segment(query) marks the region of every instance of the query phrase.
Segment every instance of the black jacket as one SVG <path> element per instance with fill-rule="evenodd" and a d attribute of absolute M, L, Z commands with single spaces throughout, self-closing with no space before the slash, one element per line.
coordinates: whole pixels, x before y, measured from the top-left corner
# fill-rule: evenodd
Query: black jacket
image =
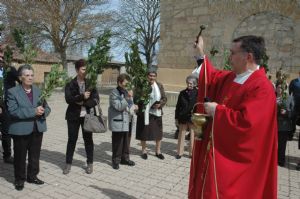
<path fill-rule="evenodd" d="M 3 82 L 4 92 L 4 99 L 1 100 L 1 104 L 0 105 L 2 109 L 2 113 L 0 116 L 0 121 L 2 124 L 2 131 L 4 132 L 8 132 L 9 122 L 9 117 L 6 109 L 7 109 L 6 105 L 7 93 L 8 89 L 15 87 L 17 82 L 20 84 L 21 83 L 18 77 L 18 73 L 15 67 L 11 66 L 4 68 L 3 74 L 4 78 Z"/>
<path fill-rule="evenodd" d="M 16 82 L 21 83 L 19 79 L 18 73 L 15 67 L 11 66 L 10 66 L 4 69 L 4 83 L 5 97 L 6 99 L 6 96 L 7 90 L 11 88 L 16 86 Z"/>
<path fill-rule="evenodd" d="M 184 123 L 191 122 L 191 112 L 195 103 L 196 103 L 197 99 L 197 90 L 195 87 L 194 89 L 190 91 L 187 89 L 181 91 L 178 97 L 178 101 L 177 102 L 175 112 L 175 119 L 177 119 L 179 123 Z M 187 93 L 189 92 L 189 94 Z"/>
<path fill-rule="evenodd" d="M 97 101 L 100 102 L 98 93 L 96 89 L 93 89 L 89 98 L 85 100 L 84 99 L 84 94 L 80 94 L 79 86 L 77 81 L 77 77 L 73 79 L 66 85 L 65 90 L 65 99 L 68 105 L 68 106 L 65 119 L 68 120 L 77 120 L 80 118 L 81 106 L 79 103 L 83 103 L 82 105 L 86 107 L 87 111 L 89 113 L 89 109 L 94 107 L 97 105 Z"/>

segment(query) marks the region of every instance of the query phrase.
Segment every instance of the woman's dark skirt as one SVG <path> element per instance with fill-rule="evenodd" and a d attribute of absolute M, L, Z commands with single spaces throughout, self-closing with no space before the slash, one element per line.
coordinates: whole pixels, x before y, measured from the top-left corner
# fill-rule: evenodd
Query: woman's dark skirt
<path fill-rule="evenodd" d="M 159 117 L 149 114 L 149 125 L 146 125 L 145 127 L 144 118 L 144 114 L 138 114 L 137 118 L 136 131 L 136 139 L 139 140 L 144 141 L 148 141 L 161 140 L 162 138 L 162 134 L 163 130 L 162 125 L 162 117 Z"/>

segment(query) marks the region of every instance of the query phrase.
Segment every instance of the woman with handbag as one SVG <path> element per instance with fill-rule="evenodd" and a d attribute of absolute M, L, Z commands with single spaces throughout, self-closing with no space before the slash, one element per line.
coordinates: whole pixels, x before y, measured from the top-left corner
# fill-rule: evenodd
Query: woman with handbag
<path fill-rule="evenodd" d="M 99 101 L 99 97 L 98 93 L 96 89 L 90 90 L 92 91 L 87 90 L 86 79 L 85 80 L 86 72 L 85 60 L 81 59 L 75 62 L 75 68 L 78 75 L 68 83 L 65 88 L 65 99 L 68 104 L 68 107 L 66 113 L 66 117 L 68 129 L 68 140 L 66 154 L 66 164 L 63 170 L 63 174 L 67 174 L 70 172 L 74 153 L 75 148 L 78 137 L 80 125 L 81 126 L 85 149 L 87 158 L 87 162 L 86 173 L 90 175 L 93 171 L 93 159 L 94 145 L 93 141 L 92 132 L 88 132 L 83 129 L 84 119 L 85 115 L 90 112 L 90 110 L 96 106 Z"/>
<path fill-rule="evenodd" d="M 120 74 L 117 79 L 117 84 L 118 84 L 117 88 L 113 89 L 109 97 L 108 119 L 109 123 L 109 128 L 112 132 L 112 165 L 113 169 L 119 169 L 119 164 L 127 165 L 129 166 L 133 166 L 136 164 L 130 160 L 129 155 L 129 142 L 130 144 L 129 137 L 129 125 L 131 117 L 130 112 L 137 109 L 137 106 L 133 104 L 132 98 L 133 94 L 131 90 L 129 92 L 126 88 L 127 83 L 131 80 L 127 74 Z"/>

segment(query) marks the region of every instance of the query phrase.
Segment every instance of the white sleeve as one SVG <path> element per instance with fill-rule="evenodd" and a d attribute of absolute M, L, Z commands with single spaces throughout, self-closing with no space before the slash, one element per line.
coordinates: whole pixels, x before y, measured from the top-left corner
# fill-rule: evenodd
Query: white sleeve
<path fill-rule="evenodd" d="M 202 64 L 196 68 L 192 71 L 192 75 L 198 78 L 199 78 L 199 76 L 202 66 Z"/>

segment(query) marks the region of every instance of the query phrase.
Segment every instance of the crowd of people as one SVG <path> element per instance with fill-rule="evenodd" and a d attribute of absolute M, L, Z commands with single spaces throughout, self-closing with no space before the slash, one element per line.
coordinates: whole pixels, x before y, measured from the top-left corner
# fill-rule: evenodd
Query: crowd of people
<path fill-rule="evenodd" d="M 4 67 L 3 58 L 3 51 L 0 52 L 1 72 L 1 77 L 4 78 L 4 98 L 0 108 L 2 141 L 3 151 L 3 159 L 5 163 L 9 163 L 14 165 L 14 185 L 16 190 L 23 190 L 25 181 L 39 185 L 45 182 L 38 178 L 39 168 L 39 163 L 43 133 L 47 131 L 46 121 L 46 117 L 50 114 L 51 110 L 47 102 L 41 103 L 39 98 L 41 94 L 41 90 L 34 84 L 34 71 L 30 64 L 21 65 L 17 70 L 13 67 Z M 162 84 L 156 81 L 157 74 L 155 69 L 148 70 L 148 79 L 152 89 L 149 104 L 135 104 L 133 91 L 127 88 L 127 85 L 131 79 L 127 74 L 120 74 L 117 79 L 117 87 L 113 89 L 109 97 L 108 120 L 109 128 L 112 133 L 112 169 L 119 169 L 119 164 L 124 165 L 133 166 L 136 164 L 129 158 L 129 149 L 134 115 L 137 115 L 136 125 L 137 129 L 136 138 L 141 141 L 142 150 L 140 158 L 147 159 L 146 141 L 156 141 L 156 157 L 163 160 L 164 156 L 161 151 L 161 142 L 163 135 L 162 108 L 166 104 L 167 100 Z M 93 139 L 93 133 L 87 131 L 83 128 L 85 115 L 91 112 L 95 113 L 95 107 L 100 101 L 98 92 L 95 88 L 90 90 L 86 77 L 86 64 L 85 60 L 81 59 L 75 62 L 75 68 L 77 75 L 69 82 L 65 85 L 65 100 L 68 105 L 66 112 L 65 118 L 67 122 L 68 136 L 65 165 L 63 169 L 63 174 L 68 175 L 71 170 L 73 157 L 80 128 L 81 127 L 87 159 L 85 171 L 90 175 L 93 171 L 94 146 Z M 10 140 L 13 139 L 13 154 L 12 156 Z M 28 164 L 26 164 L 26 158 L 28 154 Z"/>
<path fill-rule="evenodd" d="M 274 88 L 266 76 L 265 71 L 260 65 L 262 57 L 265 53 L 264 38 L 255 36 L 245 36 L 234 39 L 230 51 L 230 61 L 233 71 L 224 71 L 215 69 L 204 53 L 204 41 L 200 35 L 195 42 L 195 47 L 198 66 L 190 76 L 186 77 L 186 88 L 179 93 L 178 99 L 175 110 L 175 122 L 179 129 L 176 159 L 180 159 L 184 152 L 185 133 L 189 130 L 189 155 L 191 162 L 189 189 L 189 198 L 249 198 L 277 198 L 277 165 L 285 167 L 285 153 L 287 141 L 292 138 L 296 129 L 296 125 L 300 123 L 300 77 L 291 81 L 288 87 L 281 82 L 276 82 Z M 0 108 L 3 155 L 4 162 L 14 164 L 15 190 L 23 190 L 25 181 L 39 185 L 45 183 L 38 178 L 39 164 L 43 133 L 47 131 L 46 118 L 52 111 L 46 102 L 41 104 L 39 98 L 41 91 L 34 83 L 34 69 L 29 65 L 21 65 L 17 70 L 13 67 L 3 67 L 3 51 L 0 51 L 1 75 L 4 79 L 4 98 Z M 120 74 L 117 79 L 117 87 L 111 91 L 109 97 L 108 120 L 109 128 L 112 133 L 112 168 L 117 170 L 121 165 L 134 166 L 135 162 L 130 159 L 130 142 L 132 135 L 133 126 L 136 126 L 136 139 L 141 142 L 141 159 L 148 160 L 147 141 L 155 141 L 155 156 L 161 160 L 165 158 L 161 151 L 161 143 L 163 136 L 163 108 L 167 101 L 163 85 L 157 81 L 157 72 L 155 68 L 149 67 L 147 74 L 148 81 L 151 88 L 150 97 L 148 103 L 136 103 L 135 98 L 135 93 L 128 85 L 132 79 L 126 74 Z M 90 175 L 93 171 L 94 144 L 93 139 L 93 133 L 83 129 L 85 115 L 95 111 L 95 108 L 100 101 L 97 89 L 90 89 L 86 79 L 86 62 L 81 59 L 75 62 L 76 77 L 65 85 L 65 100 L 68 105 L 65 118 L 67 122 L 68 136 L 65 164 L 63 174 L 68 175 L 71 170 L 73 157 L 79 133 L 81 127 L 86 155 L 86 173 Z M 204 128 L 204 136 L 200 139 L 195 139 L 192 120 L 193 112 L 204 113 L 208 119 L 208 123 Z M 258 181 L 252 177 L 258 175 L 262 178 Z M 11 150 L 11 137 L 13 141 L 13 157 Z M 295 169 L 300 171 L 300 161 Z M 261 189 L 251 189 L 254 184 Z M 26 157 L 28 153 L 28 162 L 26 170 Z M 200 105 L 195 107 L 196 103 Z"/>
<path fill-rule="evenodd" d="M 300 126 L 300 108 L 299 110 L 300 104 L 300 71 L 298 77 L 292 80 L 288 83 L 286 79 L 287 74 L 282 74 L 283 72 L 281 68 L 276 75 L 276 79 L 274 82 L 269 78 L 274 87 L 276 96 L 277 112 L 278 136 L 278 165 L 281 167 L 285 167 L 286 163 L 286 158 L 285 158 L 287 143 L 289 141 L 293 141 L 296 130 L 296 125 Z M 296 166 L 296 170 L 300 170 L 300 160 Z M 300 150 L 300 137 L 298 143 L 298 147 Z"/>

